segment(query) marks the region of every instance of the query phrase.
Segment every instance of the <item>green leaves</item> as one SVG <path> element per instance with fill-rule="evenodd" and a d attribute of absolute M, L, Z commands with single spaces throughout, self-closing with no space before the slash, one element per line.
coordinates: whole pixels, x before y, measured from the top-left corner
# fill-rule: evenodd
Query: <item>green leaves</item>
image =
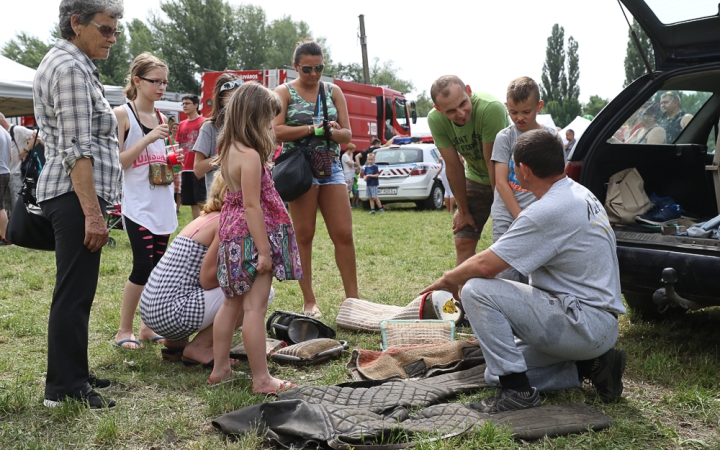
<path fill-rule="evenodd" d="M 12 39 L 3 45 L 1 51 L 2 55 L 21 64 L 36 70 L 44 56 L 52 46 L 52 44 L 47 44 L 36 37 L 30 35 L 25 32 L 19 32 L 14 39 Z"/>
<path fill-rule="evenodd" d="M 555 23 L 550 36 L 547 40 L 546 58 L 543 68 L 540 86 L 541 97 L 545 102 L 545 112 L 552 115 L 554 121 L 557 126 L 564 127 L 570 123 L 581 111 L 581 106 L 578 100 L 580 90 L 578 82 L 580 77 L 579 64 L 578 43 L 572 36 L 568 38 L 567 55 L 565 49 L 564 28 Z"/>
<path fill-rule="evenodd" d="M 626 55 L 624 63 L 625 69 L 625 81 L 623 87 L 626 87 L 636 79 L 648 72 L 639 50 L 632 37 L 631 31 L 628 29 L 628 42 Z M 650 39 L 644 32 L 639 25 L 637 21 L 633 19 L 632 29 L 637 35 L 642 51 L 647 57 L 651 67 L 654 71 L 655 61 L 654 53 Z"/>

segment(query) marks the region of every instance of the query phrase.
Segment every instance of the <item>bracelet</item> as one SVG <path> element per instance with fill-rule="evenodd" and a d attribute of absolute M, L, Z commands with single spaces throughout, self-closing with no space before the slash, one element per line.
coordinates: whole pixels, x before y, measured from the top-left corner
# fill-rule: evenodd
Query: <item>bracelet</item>
<path fill-rule="evenodd" d="M 308 133 L 309 135 L 313 134 L 313 127 L 310 125 L 308 125 Z"/>

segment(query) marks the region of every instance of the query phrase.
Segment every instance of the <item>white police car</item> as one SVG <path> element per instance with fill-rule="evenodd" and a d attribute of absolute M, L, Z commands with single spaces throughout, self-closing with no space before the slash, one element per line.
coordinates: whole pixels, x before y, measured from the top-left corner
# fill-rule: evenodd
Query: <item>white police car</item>
<path fill-rule="evenodd" d="M 380 168 L 378 196 L 382 204 L 397 202 L 414 202 L 420 209 L 431 209 L 438 210 L 443 208 L 444 196 L 444 190 L 438 176 L 441 166 L 439 159 L 440 154 L 436 146 L 432 144 L 410 144 L 407 137 L 408 144 L 396 145 L 380 148 L 374 151 L 376 158 L 375 164 Z M 365 209 L 369 209 L 369 203 L 366 193 L 366 182 L 361 174 L 358 184 L 359 195 Z"/>

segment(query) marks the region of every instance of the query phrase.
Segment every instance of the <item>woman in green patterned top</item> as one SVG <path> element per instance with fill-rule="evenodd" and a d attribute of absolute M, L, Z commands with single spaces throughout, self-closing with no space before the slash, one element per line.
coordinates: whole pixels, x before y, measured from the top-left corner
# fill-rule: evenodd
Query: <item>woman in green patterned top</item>
<path fill-rule="evenodd" d="M 295 230 L 304 276 L 300 283 L 304 301 L 303 311 L 306 315 L 317 318 L 321 316 L 313 290 L 311 265 L 312 245 L 316 227 L 316 212 L 319 207 L 335 249 L 335 259 L 343 282 L 345 297 L 358 298 L 355 251 L 352 233 L 352 216 L 340 156 L 340 145 L 349 143 L 352 135 L 350 127 L 346 101 L 341 89 L 332 83 L 324 83 L 330 132 L 330 148 L 326 149 L 326 135 L 316 135 L 313 116 L 322 115 L 322 104 L 318 101 L 321 78 L 324 66 L 322 49 L 316 42 L 306 41 L 299 44 L 293 56 L 293 65 L 298 74 L 298 78 L 275 88 L 283 101 L 283 110 L 276 118 L 273 124 L 277 140 L 284 143 L 284 151 L 300 146 L 328 150 L 332 158 L 332 175 L 326 179 L 314 179 L 310 190 L 288 205 Z"/>

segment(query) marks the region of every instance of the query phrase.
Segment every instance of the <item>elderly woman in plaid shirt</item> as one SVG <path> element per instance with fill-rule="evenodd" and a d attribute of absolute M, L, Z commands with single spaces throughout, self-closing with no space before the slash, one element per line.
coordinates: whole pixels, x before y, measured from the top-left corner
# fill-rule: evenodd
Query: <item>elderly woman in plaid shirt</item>
<path fill-rule="evenodd" d="M 48 363 L 44 405 L 53 408 L 68 399 L 75 399 L 94 409 L 114 407 L 115 403 L 104 398 L 93 389 L 107 388 L 111 383 L 88 373 L 88 320 L 98 281 L 101 249 L 108 240 L 108 231 L 104 217 L 106 206 L 119 203 L 119 184 L 121 169 L 119 160 L 116 118 L 107 100 L 93 59 L 106 59 L 119 34 L 117 27 L 124 10 L 122 0 L 61 0 L 59 11 L 59 25 L 62 36 L 48 52 L 38 68 L 34 82 L 34 108 L 41 135 L 46 143 L 46 162 L 37 184 L 37 199 L 44 213 L 52 223 L 55 231 L 57 272 L 49 319 L 48 334 Z"/>

